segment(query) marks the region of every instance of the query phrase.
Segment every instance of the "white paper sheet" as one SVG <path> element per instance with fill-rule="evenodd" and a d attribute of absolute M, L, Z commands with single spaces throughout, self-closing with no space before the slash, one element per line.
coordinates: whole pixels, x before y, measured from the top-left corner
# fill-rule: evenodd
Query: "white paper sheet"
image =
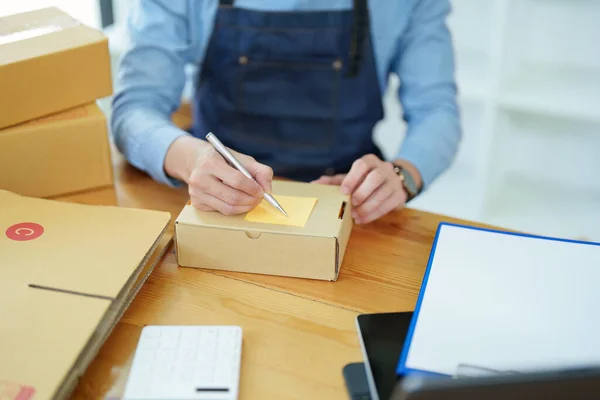
<path fill-rule="evenodd" d="M 460 364 L 496 370 L 522 372 L 539 369 L 551 369 L 600 364 L 600 246 L 504 234 L 450 225 L 442 225 L 440 231 L 408 353 L 403 367 L 455 376 Z"/>

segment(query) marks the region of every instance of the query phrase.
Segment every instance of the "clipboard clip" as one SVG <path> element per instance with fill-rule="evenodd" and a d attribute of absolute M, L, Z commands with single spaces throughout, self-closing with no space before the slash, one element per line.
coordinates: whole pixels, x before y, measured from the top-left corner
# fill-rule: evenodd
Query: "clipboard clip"
<path fill-rule="evenodd" d="M 460 363 L 457 367 L 454 377 L 455 379 L 471 377 L 497 376 L 502 375 L 510 375 L 519 374 L 520 372 L 512 370 L 501 370 L 465 363 Z"/>

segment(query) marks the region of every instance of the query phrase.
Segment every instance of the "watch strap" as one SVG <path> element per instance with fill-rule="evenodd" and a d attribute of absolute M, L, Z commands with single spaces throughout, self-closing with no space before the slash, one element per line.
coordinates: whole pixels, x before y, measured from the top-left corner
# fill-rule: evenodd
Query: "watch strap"
<path fill-rule="evenodd" d="M 419 194 L 420 189 L 416 187 L 414 179 L 410 174 L 410 173 L 400 166 L 392 162 L 394 168 L 394 172 L 399 176 L 402 182 L 403 187 L 407 195 L 407 201 L 411 200 Z"/>

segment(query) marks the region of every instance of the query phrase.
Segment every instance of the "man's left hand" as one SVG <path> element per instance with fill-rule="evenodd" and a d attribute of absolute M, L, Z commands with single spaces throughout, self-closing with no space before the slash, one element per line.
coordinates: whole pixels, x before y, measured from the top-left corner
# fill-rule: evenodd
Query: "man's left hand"
<path fill-rule="evenodd" d="M 383 161 L 373 154 L 368 154 L 354 162 L 349 173 L 332 176 L 324 176 L 313 182 L 320 184 L 341 185 L 342 192 L 347 195 L 351 195 L 353 207 L 352 216 L 357 224 L 367 224 L 379 218 L 397 208 L 404 206 L 407 200 L 407 194 L 402 184 L 401 178 L 395 173 L 393 163 Z"/>

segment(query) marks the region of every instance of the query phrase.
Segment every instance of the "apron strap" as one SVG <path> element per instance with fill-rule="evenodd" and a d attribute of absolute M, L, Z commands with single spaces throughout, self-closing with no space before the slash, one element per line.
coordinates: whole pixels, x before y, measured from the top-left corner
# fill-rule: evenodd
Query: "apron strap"
<path fill-rule="evenodd" d="M 358 75 L 362 62 L 364 49 L 363 45 L 365 38 L 369 33 L 370 23 L 368 5 L 368 0 L 353 0 L 353 16 L 352 37 L 349 61 L 349 67 L 346 76 L 350 77 L 354 77 Z"/>

